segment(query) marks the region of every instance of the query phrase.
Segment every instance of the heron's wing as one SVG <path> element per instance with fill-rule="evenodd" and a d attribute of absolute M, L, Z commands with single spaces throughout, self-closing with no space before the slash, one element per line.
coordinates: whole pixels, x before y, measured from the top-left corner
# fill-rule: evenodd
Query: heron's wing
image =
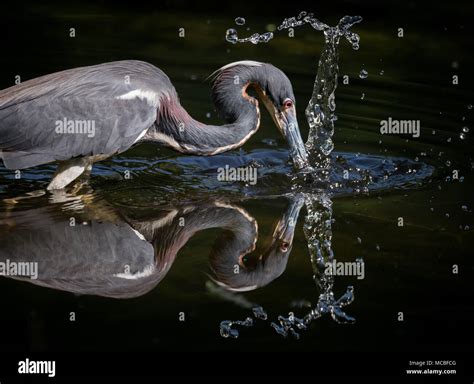
<path fill-rule="evenodd" d="M 55 217 L 55 211 L 49 211 L 47 207 L 19 213 L 8 219 L 10 221 L 15 220 L 16 229 L 4 237 L 0 234 L 2 245 L 0 252 L 0 262 L 21 263 L 26 267 L 36 267 L 36 275 L 32 281 L 28 276 L 22 279 L 35 284 L 76 293 L 116 297 L 131 297 L 138 296 L 152 289 L 164 276 L 155 261 L 155 252 L 152 245 L 146 241 L 125 222 L 113 223 L 105 221 L 90 221 L 85 225 L 80 224 L 71 228 L 67 219 L 62 220 Z M 0 227 L 2 221 L 0 216 Z"/>
<path fill-rule="evenodd" d="M 24 168 L 57 160 L 65 160 L 79 156 L 109 155 L 126 150 L 137 141 L 154 123 L 161 96 L 170 88 L 169 79 L 157 68 L 143 62 L 117 62 L 90 67 L 78 68 L 40 77 L 0 92 L 0 150 L 6 167 L 16 169 Z"/>

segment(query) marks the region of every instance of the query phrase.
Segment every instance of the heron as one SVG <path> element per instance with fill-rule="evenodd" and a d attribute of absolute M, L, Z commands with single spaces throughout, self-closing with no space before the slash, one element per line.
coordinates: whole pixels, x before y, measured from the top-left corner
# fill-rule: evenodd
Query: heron
<path fill-rule="evenodd" d="M 268 285 L 284 273 L 291 252 L 298 215 L 304 200 L 291 197 L 287 209 L 276 225 L 269 241 L 258 247 L 259 227 L 257 221 L 241 206 L 219 199 L 207 199 L 164 206 L 146 211 L 146 215 L 139 218 L 132 218 L 126 213 L 101 199 L 86 199 L 82 196 L 70 196 L 85 204 L 78 210 L 71 210 L 71 206 L 53 204 L 24 210 L 0 212 L 0 225 L 13 230 L 0 231 L 0 274 L 42 286 L 82 294 L 89 294 L 117 298 L 127 298 L 138 297 L 154 289 L 167 275 L 184 246 L 199 232 L 211 229 L 222 231 L 212 247 L 209 257 L 211 273 L 209 277 L 218 286 L 227 291 L 236 292 L 246 292 Z M 71 211 L 79 219 L 89 225 L 69 226 Z M 11 274 L 8 265 L 22 265 L 22 270 Z"/>
<path fill-rule="evenodd" d="M 135 60 L 125 60 L 66 70 L 32 79 L 0 91 L 0 157 L 7 169 L 18 170 L 57 161 L 58 165 L 47 190 L 63 189 L 80 176 L 90 174 L 93 164 L 125 151 L 133 146 L 146 141 L 155 142 L 184 154 L 211 156 L 240 147 L 256 132 L 260 124 L 259 101 L 265 105 L 277 127 L 288 143 L 291 156 L 296 167 L 301 168 L 306 164 L 307 157 L 297 122 L 294 94 L 290 80 L 282 71 L 271 64 L 248 60 L 234 62 L 224 66 L 213 73 L 212 100 L 218 113 L 226 122 L 223 126 L 207 125 L 192 118 L 181 104 L 177 93 L 170 79 L 162 70 L 147 62 Z M 254 90 L 253 97 L 249 93 L 250 89 Z"/>

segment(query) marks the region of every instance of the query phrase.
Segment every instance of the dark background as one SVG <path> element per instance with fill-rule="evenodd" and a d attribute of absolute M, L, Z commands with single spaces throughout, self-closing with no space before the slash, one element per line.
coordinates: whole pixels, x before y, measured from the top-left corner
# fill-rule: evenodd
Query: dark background
<path fill-rule="evenodd" d="M 341 69 L 354 79 L 350 89 L 338 88 L 337 96 L 339 121 L 335 149 L 379 154 L 386 146 L 389 155 L 414 157 L 434 145 L 435 153 L 425 161 L 438 169 L 433 183 L 420 190 L 375 194 L 366 200 L 335 199 L 334 249 L 337 255 L 353 257 L 354 237 L 361 232 L 364 239 L 364 255 L 371 263 L 373 274 L 357 288 L 358 298 L 353 307 L 359 323 L 353 328 L 342 328 L 328 320 L 302 342 L 276 340 L 268 329 L 252 329 L 235 344 L 228 343 L 217 335 L 217 323 L 224 317 L 241 318 L 241 312 L 229 306 L 221 310 L 216 303 L 202 298 L 202 278 L 194 282 L 189 260 L 197 252 L 198 242 L 186 254 L 173 271 L 168 282 L 151 294 L 131 302 L 111 302 L 107 299 L 84 297 L 76 299 L 69 293 L 51 291 L 5 279 L 1 283 L 6 296 L 1 325 L 11 331 L 4 335 L 1 351 L 43 348 L 47 345 L 60 352 L 81 349 L 85 354 L 65 358 L 72 372 L 74 362 L 85 357 L 88 365 L 111 358 L 102 349 L 129 351 L 115 364 L 133 366 L 133 372 L 140 371 L 140 363 L 133 365 L 130 350 L 155 352 L 160 349 L 226 351 L 202 368 L 263 373 L 256 358 L 245 354 L 233 355 L 231 367 L 225 365 L 232 352 L 271 351 L 318 351 L 320 356 L 331 350 L 331 357 L 323 359 L 326 374 L 337 372 L 345 366 L 371 374 L 374 370 L 399 375 L 408 358 L 428 359 L 428 351 L 438 352 L 433 358 L 456 358 L 468 370 L 469 355 L 455 356 L 454 351 L 471 352 L 472 318 L 472 231 L 458 232 L 458 224 L 472 224 L 472 215 L 444 220 L 444 212 L 452 212 L 463 204 L 472 207 L 472 141 L 454 141 L 448 148 L 446 137 L 459 132 L 466 105 L 473 102 L 472 87 L 474 82 L 472 50 L 474 5 L 470 2 L 324 1 L 275 2 L 261 1 L 208 2 L 162 1 L 101 1 L 91 3 L 82 2 L 2 3 L 0 30 L 2 53 L 0 57 L 0 89 L 11 86 L 15 75 L 21 73 L 23 80 L 63 69 L 121 59 L 142 59 L 152 62 L 169 74 L 187 106 L 201 119 L 209 109 L 209 85 L 201 81 L 213 70 L 232 60 L 247 58 L 270 60 L 288 73 L 296 90 L 300 117 L 311 92 L 317 55 L 322 45 L 321 36 L 306 38 L 304 47 L 273 50 L 272 45 L 231 47 L 230 57 L 221 57 L 228 45 L 224 40 L 225 28 L 232 27 L 235 16 L 245 16 L 254 33 L 267 23 L 276 23 L 303 10 L 314 12 L 319 19 L 333 26 L 343 15 L 362 15 L 365 21 L 355 30 L 361 33 L 361 51 L 357 57 L 345 42 L 341 43 Z M 423 141 L 407 144 L 403 140 L 384 138 L 384 148 L 377 145 L 376 122 L 391 113 L 423 119 L 425 131 L 438 130 L 437 136 L 423 134 Z M 283 278 L 268 289 L 276 289 L 284 299 L 291 299 L 305 277 L 311 284 L 309 264 L 298 255 Z M 175 340 L 177 325 L 167 329 L 182 301 L 196 306 L 192 326 L 178 330 L 182 338 Z M 280 356 L 271 363 L 272 368 L 292 374 L 315 373 L 316 368 L 306 363 L 296 367 L 298 356 Z M 441 182 L 449 172 L 436 154 L 441 151 L 466 175 L 465 185 L 446 186 Z M 88 316 L 79 330 L 69 331 L 70 324 L 57 320 L 72 306 Z M 388 219 L 403 214 L 413 226 L 405 235 L 388 234 Z M 267 228 L 274 218 L 266 214 L 284 206 L 269 202 L 249 207 L 262 216 Z M 405 308 L 413 320 L 402 326 L 395 321 L 392 308 Z M 462 277 L 454 283 L 446 271 L 454 261 L 464 265 Z M 366 84 L 356 78 L 362 64 L 370 70 Z M 153 357 L 142 357 L 146 372 L 155 373 Z M 182 23 L 189 35 L 185 42 L 176 38 L 176 30 Z M 125 205 L 127 198 L 99 185 L 118 202 Z M 72 43 L 66 32 L 71 25 L 78 30 L 78 37 Z M 460 84 L 454 91 L 450 82 L 453 73 L 460 75 Z M 205 28 L 205 19 L 217 20 L 218 26 L 211 31 Z M 261 131 L 247 148 L 252 148 L 269 133 Z M 395 38 L 398 27 L 403 27 L 407 38 L 401 42 Z M 257 300 L 272 296 L 268 290 L 256 293 Z M 300 230 L 298 246 L 301 254 L 306 252 Z M 366 92 L 369 98 L 366 105 L 360 103 L 360 92 Z M 385 69 L 385 77 L 372 80 L 381 67 Z M 200 315 L 207 310 L 212 316 L 208 324 Z M 148 335 L 155 325 L 160 341 Z M 382 253 L 375 253 L 375 242 L 382 245 Z M 309 295 L 314 288 L 306 285 L 302 291 Z M 155 154 L 151 149 L 141 148 L 145 155 Z M 390 355 L 393 351 L 404 352 L 403 357 Z M 190 81 L 191 75 L 197 75 L 199 82 Z M 86 355 L 95 348 L 99 355 Z M 216 43 L 215 30 L 219 31 L 220 40 Z M 197 266 L 206 265 L 202 256 Z M 455 70 L 452 66 L 453 60 L 460 64 Z M 435 205 L 435 217 L 428 209 Z M 436 194 L 435 203 L 426 202 Z M 164 291 L 163 310 L 159 305 Z M 186 290 L 178 290 L 184 281 Z M 16 309 L 9 316 L 8 307 Z M 114 361 L 105 369 L 114 368 Z"/>

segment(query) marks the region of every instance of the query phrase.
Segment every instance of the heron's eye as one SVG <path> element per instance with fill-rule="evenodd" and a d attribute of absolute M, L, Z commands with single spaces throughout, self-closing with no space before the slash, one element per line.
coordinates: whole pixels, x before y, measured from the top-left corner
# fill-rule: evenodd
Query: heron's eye
<path fill-rule="evenodd" d="M 280 246 L 280 250 L 283 252 L 287 252 L 290 244 L 287 242 L 282 242 Z"/>
<path fill-rule="evenodd" d="M 283 107 L 286 109 L 293 107 L 293 103 L 292 100 L 288 99 L 286 99 L 283 104 Z"/>

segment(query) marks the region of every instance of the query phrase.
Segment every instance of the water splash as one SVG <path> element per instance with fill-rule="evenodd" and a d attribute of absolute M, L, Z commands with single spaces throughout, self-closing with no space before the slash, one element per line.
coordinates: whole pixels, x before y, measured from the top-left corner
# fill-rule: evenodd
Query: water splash
<path fill-rule="evenodd" d="M 312 95 L 305 112 L 310 129 L 306 147 L 308 154 L 308 162 L 303 163 L 303 173 L 312 174 L 312 178 L 325 179 L 329 177 L 330 155 L 334 148 L 332 137 L 334 133 L 334 124 L 337 119 L 336 115 L 335 92 L 337 87 L 339 70 L 338 63 L 339 54 L 338 49 L 339 42 L 342 36 L 349 42 L 354 50 L 359 50 L 360 36 L 349 30 L 352 26 L 363 21 L 361 16 L 344 16 L 335 27 L 331 27 L 314 17 L 313 13 L 302 11 L 298 16 L 287 18 L 278 26 L 277 30 L 299 27 L 308 24 L 315 29 L 324 33 L 325 39 L 325 45 L 319 60 L 317 72 Z M 236 30 L 231 28 L 226 31 L 226 40 L 232 44 L 250 42 L 254 44 L 270 41 L 273 37 L 272 31 L 261 34 L 256 33 L 246 38 L 239 38 Z M 367 77 L 367 71 L 363 70 L 360 75 Z"/>
<path fill-rule="evenodd" d="M 238 329 L 234 328 L 235 325 L 248 328 L 254 326 L 255 322 L 253 318 L 248 317 L 244 320 L 225 320 L 220 323 L 220 335 L 225 338 L 239 338 L 239 333 Z M 253 306 L 252 311 L 255 319 L 266 321 L 268 317 L 267 313 L 264 310 L 261 306 Z"/>
<path fill-rule="evenodd" d="M 330 155 L 334 148 L 332 139 L 336 117 L 335 93 L 338 83 L 339 69 L 338 65 L 339 53 L 338 48 L 341 37 L 345 37 L 355 50 L 359 49 L 360 38 L 357 34 L 349 30 L 353 25 L 362 22 L 361 16 L 344 16 L 335 27 L 331 27 L 315 18 L 313 14 L 302 11 L 298 16 L 285 19 L 277 29 L 281 30 L 309 24 L 315 29 L 324 32 L 325 44 L 319 60 L 317 72 L 312 95 L 305 112 L 310 129 L 306 145 L 309 163 L 301 173 L 305 180 L 317 180 L 329 183 L 331 160 Z M 328 313 L 338 323 L 354 323 L 355 319 L 344 312 L 343 308 L 354 301 L 354 290 L 352 286 L 347 287 L 346 292 L 337 300 L 333 291 L 334 275 L 325 273 L 327 264 L 334 260 L 334 254 L 332 250 L 332 201 L 327 193 L 317 194 L 298 194 L 299 198 L 304 198 L 307 210 L 307 214 L 305 218 L 304 230 L 313 269 L 313 278 L 320 293 L 316 305 L 303 318 L 299 318 L 290 312 L 288 316 L 277 316 L 278 323 L 272 321 L 271 326 L 279 334 L 285 337 L 292 335 L 296 340 L 300 338 L 299 331 L 308 329 L 310 323 Z M 241 324 L 236 322 L 224 321 L 221 325 L 221 335 L 228 335 L 238 335 L 238 331 L 232 328 L 232 324 Z M 231 42 L 241 42 L 236 31 L 232 29 Z M 368 72 L 364 68 L 359 75 L 363 79 L 368 76 Z M 251 318 L 247 318 L 242 325 L 246 325 Z"/>
<path fill-rule="evenodd" d="M 323 30 L 329 28 L 329 26 L 323 23 L 316 19 L 312 13 L 307 13 L 306 11 L 302 11 L 297 17 L 292 17 L 284 19 L 284 20 L 278 28 L 279 30 L 297 27 L 307 24 L 310 24 L 314 29 L 319 30 Z"/>
<path fill-rule="evenodd" d="M 254 306 L 252 309 L 253 314 L 256 319 L 265 320 L 267 320 L 268 316 L 266 312 L 264 311 L 263 307 L 259 306 Z"/>
<path fill-rule="evenodd" d="M 353 286 L 348 286 L 345 293 L 337 300 L 333 291 L 334 281 L 334 275 L 325 273 L 327 263 L 333 262 L 334 256 L 332 249 L 332 202 L 328 194 L 317 195 L 301 195 L 300 198 L 304 198 L 307 210 L 304 226 L 304 231 L 308 246 L 313 272 L 313 278 L 319 292 L 319 297 L 314 307 L 302 318 L 297 317 L 291 312 L 286 316 L 278 316 L 278 323 L 272 322 L 271 327 L 279 334 L 284 337 L 292 336 L 297 340 L 301 337 L 299 332 L 308 330 L 312 322 L 328 314 L 339 324 L 353 324 L 356 320 L 344 312 L 343 308 L 354 301 L 354 290 Z"/>
<path fill-rule="evenodd" d="M 273 322 L 270 324 L 276 332 L 284 337 L 293 336 L 297 341 L 300 337 L 299 331 L 304 331 L 308 330 L 311 323 L 325 315 L 328 314 L 339 324 L 351 324 L 355 322 L 355 319 L 344 312 L 343 308 L 354 301 L 354 287 L 348 286 L 345 293 L 338 299 L 336 299 L 333 291 L 334 281 L 334 275 L 325 273 L 327 263 L 331 262 L 334 258 L 332 247 L 332 232 L 331 228 L 332 222 L 332 202 L 327 194 L 319 195 L 307 195 L 304 197 L 307 210 L 307 214 L 305 218 L 304 231 L 307 242 L 314 274 L 313 277 L 318 289 L 320 293 L 316 305 L 302 318 L 298 318 L 291 311 L 287 317 L 278 316 L 278 324 Z"/>
<path fill-rule="evenodd" d="M 277 333 L 286 338 L 289 334 L 299 341 L 300 335 L 296 330 L 306 330 L 308 329 L 304 319 L 297 318 L 291 312 L 288 317 L 278 316 L 279 324 L 272 322 L 270 327 L 274 328 Z"/>
<path fill-rule="evenodd" d="M 307 213 L 305 217 L 304 232 L 307 240 L 311 263 L 313 268 L 313 276 L 319 295 L 316 303 L 313 308 L 310 302 L 305 301 L 303 306 L 311 308 L 309 312 L 301 318 L 296 316 L 293 312 L 289 312 L 287 317 L 279 314 L 276 322 L 271 322 L 270 326 L 280 335 L 284 337 L 291 336 L 296 339 L 300 339 L 300 332 L 308 330 L 312 322 L 328 314 L 339 324 L 354 323 L 355 319 L 344 312 L 343 308 L 354 301 L 354 290 L 352 286 L 348 286 L 345 293 L 337 300 L 333 291 L 334 281 L 334 275 L 325 273 L 328 263 L 332 262 L 334 258 L 332 247 L 332 202 L 328 194 L 304 194 L 300 193 L 292 195 L 292 199 L 306 203 Z M 225 338 L 236 338 L 240 335 L 238 329 L 234 326 L 251 327 L 255 325 L 254 318 L 248 317 L 244 320 L 223 320 L 220 325 L 220 335 Z M 268 316 L 261 306 L 255 305 L 251 309 L 255 319 L 266 321 Z"/>
<path fill-rule="evenodd" d="M 266 32 L 262 34 L 256 33 L 252 34 L 250 37 L 244 38 L 239 38 L 238 35 L 237 30 L 233 29 L 234 28 L 230 28 L 226 31 L 226 35 L 225 37 L 227 41 L 233 44 L 249 42 L 253 44 L 266 43 L 270 41 L 274 37 L 272 32 Z"/>
<path fill-rule="evenodd" d="M 245 327 L 250 327 L 254 325 L 254 321 L 251 317 L 247 317 L 244 321 L 237 320 L 233 321 L 226 320 L 221 322 L 220 327 L 220 333 L 222 337 L 227 338 L 238 338 L 239 334 L 238 330 L 234 328 L 231 328 L 235 325 L 237 325 Z"/>
<path fill-rule="evenodd" d="M 309 23 L 316 30 L 324 32 L 325 44 L 319 60 L 316 78 L 314 84 L 312 96 L 306 109 L 306 116 L 310 129 L 306 145 L 310 166 L 318 173 L 317 178 L 327 179 L 329 175 L 330 155 L 334 148 L 332 137 L 334 133 L 334 124 L 337 119 L 336 115 L 335 92 L 337 87 L 339 70 L 338 63 L 339 56 L 338 47 L 341 36 L 346 38 L 355 50 L 359 49 L 360 36 L 349 30 L 353 25 L 362 22 L 362 16 L 344 16 L 335 27 L 331 27 L 315 18 L 312 13 L 302 12 L 296 17 L 286 18 L 277 30 L 298 27 Z"/>
<path fill-rule="evenodd" d="M 334 321 L 340 324 L 351 324 L 355 322 L 355 319 L 347 315 L 341 308 L 350 304 L 354 301 L 353 287 L 349 286 L 344 294 L 337 300 L 335 300 L 332 290 L 328 290 L 327 292 L 321 294 L 315 308 L 302 318 L 295 317 L 291 312 L 288 317 L 280 316 L 278 318 L 279 324 L 271 323 L 272 328 L 279 334 L 284 337 L 288 337 L 289 334 L 299 341 L 300 335 L 298 331 L 302 330 L 304 331 L 308 330 L 311 323 L 326 314 L 330 314 Z"/>
<path fill-rule="evenodd" d="M 342 308 L 352 303 L 354 299 L 354 291 L 352 286 L 347 287 L 346 292 L 340 298 L 336 300 L 333 290 L 334 282 L 334 275 L 325 273 L 327 263 L 333 262 L 334 254 L 332 248 L 332 202 L 328 194 L 324 193 L 319 195 L 305 195 L 305 201 L 307 212 L 303 229 L 307 242 L 314 274 L 313 278 L 320 292 L 319 298 L 315 308 L 304 318 L 307 323 L 317 319 L 325 314 L 330 314 L 334 321 L 338 323 L 354 323 L 355 319 L 347 315 Z"/>
<path fill-rule="evenodd" d="M 277 28 L 279 30 L 298 27 L 306 24 L 310 24 L 315 29 L 319 31 L 331 31 L 327 34 L 335 34 L 339 36 L 338 41 L 340 37 L 344 36 L 352 46 L 355 51 L 359 48 L 360 36 L 349 30 L 353 25 L 362 21 L 362 17 L 358 16 L 344 16 L 340 21 L 336 27 L 331 27 L 315 18 L 313 13 L 309 13 L 303 10 L 297 17 L 286 18 Z"/>

